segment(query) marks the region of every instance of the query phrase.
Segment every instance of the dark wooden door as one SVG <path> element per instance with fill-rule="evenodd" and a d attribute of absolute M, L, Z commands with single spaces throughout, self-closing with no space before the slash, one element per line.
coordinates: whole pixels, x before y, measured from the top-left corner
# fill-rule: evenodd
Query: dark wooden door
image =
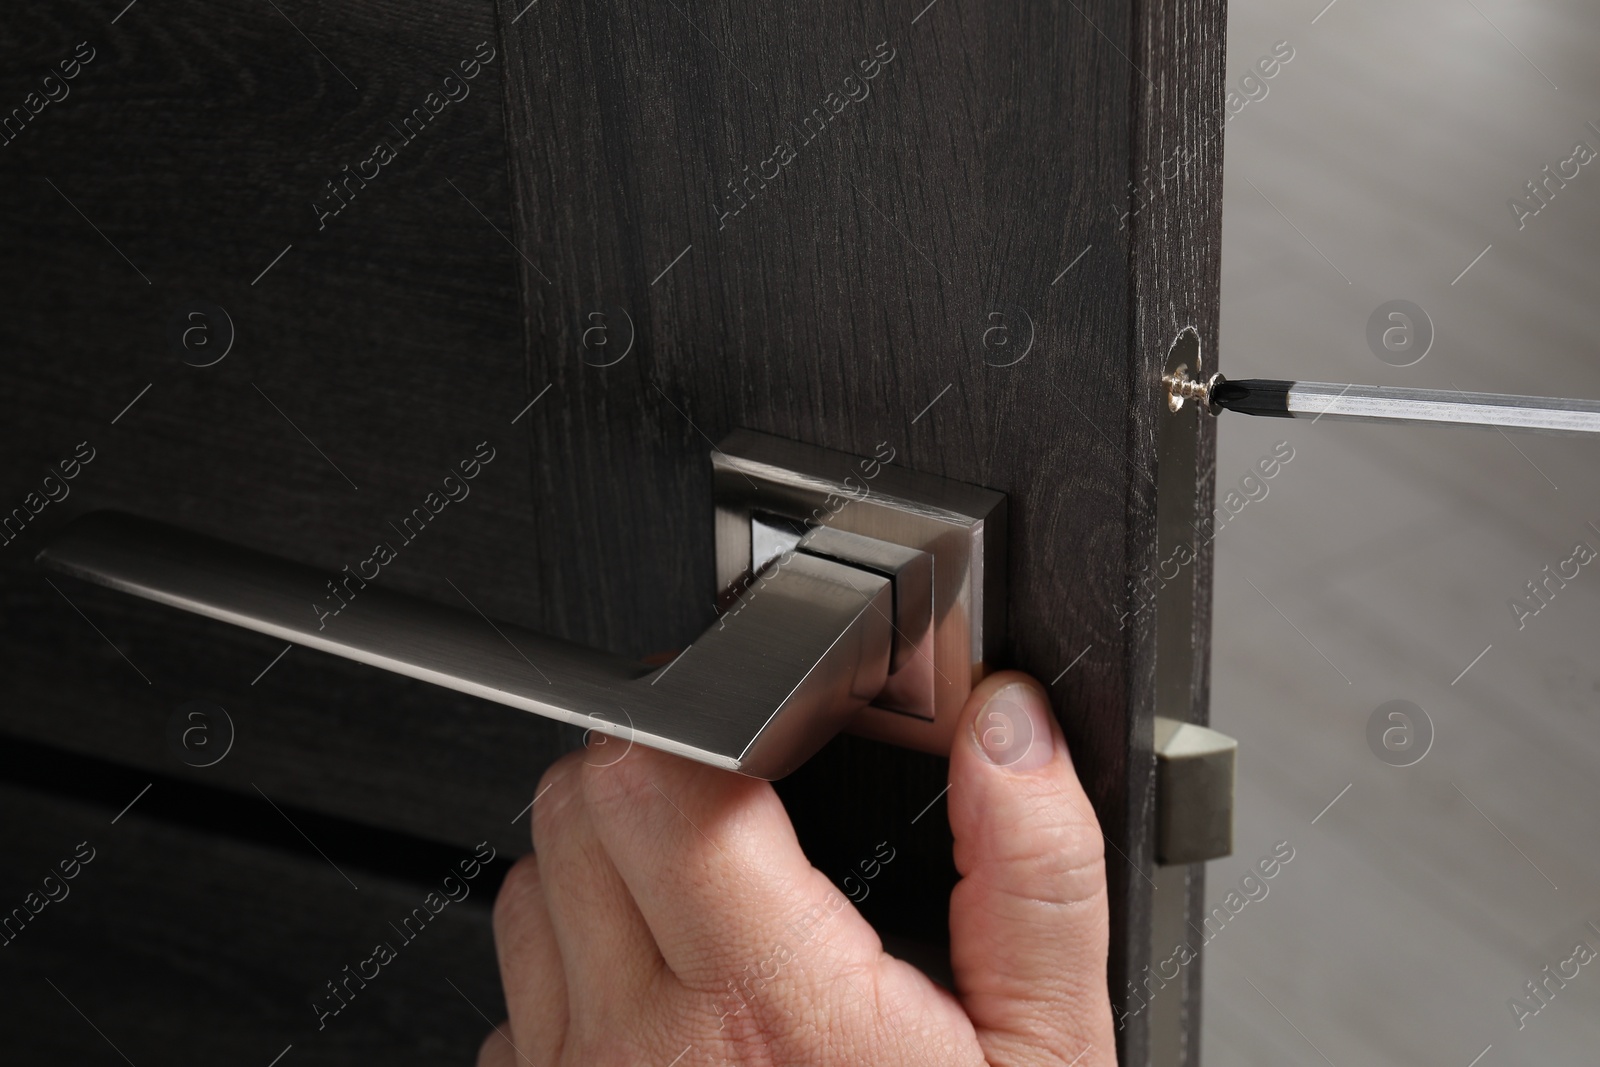
<path fill-rule="evenodd" d="M 93 1063 L 114 1045 L 137 1062 L 271 1061 L 465 1061 L 500 1010 L 486 910 L 503 861 L 528 849 L 525 809 L 540 771 L 576 737 L 548 722 L 65 580 L 47 581 L 29 560 L 51 528 L 94 506 L 128 509 L 338 571 L 486 440 L 496 458 L 385 577 L 396 588 L 632 656 L 681 646 L 713 617 L 709 444 L 738 426 L 866 455 L 887 440 L 903 465 L 1004 491 L 1010 504 L 1008 662 L 1048 681 L 1108 839 L 1115 923 L 1111 974 L 1125 1064 L 1150 1062 L 1152 1017 L 1137 994 L 1160 898 L 1150 841 L 1158 634 L 1152 613 L 1131 611 L 1134 583 L 1156 563 L 1158 372 L 1182 329 L 1215 352 L 1223 7 L 1203 0 L 972 7 L 954 0 L 813 8 L 508 0 L 437 6 L 405 0 L 107 4 L 54 0 L 11 16 L 0 105 L 22 107 L 0 150 L 6 206 L 2 506 L 24 510 L 0 551 L 4 617 L 5 907 L 86 840 L 97 851 L 66 900 L 45 906 L 0 956 L 0 982 L 20 1021 L 0 1041 L 17 1058 Z M 845 736 L 781 787 L 813 862 L 837 876 L 879 839 L 905 845 L 865 910 L 895 947 L 937 969 L 953 870 L 941 811 L 942 761 Z M 324 1028 L 309 1005 L 454 863 L 495 850 L 472 895 Z M 1205 718 L 1209 557 L 1191 570 L 1178 705 Z M 180 741 L 194 700 L 227 710 L 233 747 L 206 767 Z M 1182 1004 L 1180 1062 L 1197 1063 L 1198 967 L 1166 1003 Z M 1209 474 L 1180 475 L 1173 493 L 1207 511 Z M 1189 449 L 1208 472 L 1209 429 L 1200 422 Z M 1198 901 L 1199 867 L 1165 894 Z M 59 464 L 91 449 L 69 482 Z"/>

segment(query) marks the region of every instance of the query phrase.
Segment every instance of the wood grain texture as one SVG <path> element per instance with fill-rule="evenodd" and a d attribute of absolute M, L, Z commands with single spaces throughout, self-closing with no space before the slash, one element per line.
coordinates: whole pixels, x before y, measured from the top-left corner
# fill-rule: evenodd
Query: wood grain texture
<path fill-rule="evenodd" d="M 96 451 L 61 503 L 52 503 L 0 552 L 6 699 L 0 702 L 0 731 L 248 792 L 252 780 L 288 800 L 457 845 L 487 837 L 503 848 L 527 850 L 526 824 L 511 825 L 561 741 L 552 724 L 297 648 L 269 669 L 284 645 L 58 579 L 60 594 L 32 567 L 31 557 L 50 528 L 91 507 L 120 507 L 337 570 L 361 558 L 485 439 L 498 458 L 386 569 L 385 583 L 457 605 L 464 594 L 491 616 L 519 619 L 539 596 L 530 562 L 533 465 L 517 415 L 524 405 L 514 251 L 495 230 L 508 231 L 498 53 L 491 6 L 461 3 L 439 11 L 397 1 L 344 5 L 228 3 L 134 4 L 113 24 L 104 4 L 59 0 L 9 16 L 0 99 L 21 101 L 42 73 L 86 39 L 96 51 L 61 102 L 49 104 L 0 155 L 6 233 L 0 269 L 9 298 L 0 326 L 7 362 L 0 407 L 0 508 L 8 515 L 81 440 Z M 483 43 L 497 54 L 453 101 L 320 230 L 314 200 L 389 131 Z M 239 738 L 226 761 L 204 771 L 185 768 L 165 740 L 166 721 L 187 699 L 218 702 L 234 716 Z M 172 314 L 197 297 L 225 307 L 238 334 L 228 358 L 209 368 L 186 366 L 168 339 Z"/>
<path fill-rule="evenodd" d="M 7 13 L 0 86 L 8 107 L 84 39 L 97 50 L 62 101 L 46 106 L 0 154 L 3 387 L 0 391 L 0 510 L 9 515 L 82 440 L 96 451 L 70 488 L 0 550 L 0 748 L 15 754 L 24 738 L 136 768 L 158 784 L 141 806 L 183 781 L 220 787 L 203 808 L 237 814 L 226 826 L 147 828 L 136 805 L 67 901 L 50 907 L 0 961 L 6 1008 L 0 1055 L 5 1062 L 123 1062 L 42 979 L 51 979 L 137 1063 L 267 1063 L 292 1041 L 289 1062 L 467 1062 L 488 1025 L 444 978 L 498 1020 L 492 946 L 482 909 L 416 946 L 320 1035 L 308 998 L 426 892 L 381 872 L 368 881 L 357 843 L 396 828 L 467 854 L 480 839 L 518 853 L 530 847 L 523 810 L 562 739 L 550 723 L 298 649 L 273 663 L 283 645 L 59 578 L 54 590 L 30 562 L 50 528 L 91 507 L 120 507 L 338 570 L 359 557 L 485 438 L 499 456 L 399 559 L 384 581 L 440 601 L 466 594 L 489 614 L 516 619 L 537 595 L 528 564 L 533 462 L 514 417 L 524 406 L 517 289 L 507 214 L 498 57 L 321 231 L 311 201 L 459 64 L 495 33 L 489 5 L 354 4 L 136 3 L 110 24 L 120 6 L 61 0 Z M 35 870 L 115 815 L 138 785 L 108 809 L 6 787 L 4 886 L 13 907 Z M 166 739 L 170 717 L 193 698 L 227 707 L 238 733 L 227 758 L 207 769 L 187 768 Z M 168 341 L 172 313 L 194 298 L 223 305 L 238 331 L 232 352 L 210 368 L 187 367 Z M 279 818 L 254 787 L 283 807 L 362 888 L 357 894 L 283 822 L 288 841 L 265 849 L 245 838 L 251 823 Z M 308 813 L 339 814 L 358 829 L 327 838 Z M 104 768 L 57 783 L 78 792 L 109 775 Z"/>
<path fill-rule="evenodd" d="M 1218 371 L 1222 227 L 1223 93 L 1227 44 L 1225 1 L 1147 0 L 1135 7 L 1135 112 L 1128 226 L 1132 236 L 1133 332 L 1139 375 L 1159 374 L 1178 336 L 1189 328 L 1199 335 L 1202 374 Z M 1151 657 L 1177 653 L 1188 669 L 1186 708 L 1162 712 L 1202 724 L 1209 722 L 1216 447 L 1216 419 L 1202 411 L 1188 425 L 1186 408 L 1182 432 L 1192 433 L 1193 483 L 1164 487 L 1172 496 L 1162 506 L 1192 498 L 1197 523 L 1188 539 L 1196 558 L 1184 580 L 1192 591 L 1191 616 L 1183 648 L 1170 638 Z M 1176 989 L 1161 989 L 1153 997 L 1177 998 L 1181 1004 L 1176 1041 L 1165 1036 L 1157 1047 L 1139 1045 L 1149 1034 L 1130 1033 L 1122 1062 L 1158 1062 L 1191 1067 L 1200 1063 L 1204 953 L 1200 961 L 1182 968 Z M 1130 908 L 1122 988 L 1141 983 L 1148 965 L 1159 975 L 1178 946 L 1150 942 L 1151 922 L 1136 910 L 1142 896 Z M 1137 574 L 1159 566 L 1177 546 L 1163 544 L 1156 555 L 1144 530 L 1153 518 L 1150 497 L 1136 484 L 1130 512 L 1130 551 Z M 1130 769 L 1129 825 L 1145 825 L 1155 812 L 1154 778 Z M 1205 909 L 1205 864 L 1188 866 L 1183 910 L 1189 930 L 1202 923 Z M 1150 766 L 1148 720 L 1138 716 L 1129 768 Z M 1141 660 L 1147 671 L 1135 674 L 1135 707 L 1143 709 L 1157 702 L 1143 691 L 1155 672 Z M 1147 619 L 1140 638 L 1155 642 L 1156 621 Z M 1161 411 L 1155 407 L 1155 418 L 1135 432 L 1155 434 Z M 1152 855 L 1143 851 L 1138 860 L 1148 870 Z M 1148 849 L 1148 839 L 1133 838 L 1131 845 Z"/>
<path fill-rule="evenodd" d="M 471 850 L 425 849 L 420 856 L 389 855 L 380 859 L 381 872 L 349 860 L 337 871 L 321 859 L 267 805 L 221 804 L 235 820 L 229 828 L 184 826 L 184 805 L 207 801 L 208 793 L 157 786 L 119 817 L 143 776 L 112 773 L 101 780 L 127 786 L 109 805 L 15 784 L 0 785 L 6 865 L 0 884 L 7 916 L 54 871 L 53 899 L 24 925 L 12 925 L 0 964 L 0 992 L 7 1006 L 3 1046 L 8 1062 L 97 1064 L 158 1062 L 172 1064 L 267 1063 L 293 1045 L 285 1063 L 342 1064 L 357 1062 L 428 1064 L 468 1062 L 492 1024 L 503 1016 L 488 908 L 504 865 L 489 866 L 451 891 L 462 898 L 423 923 L 413 918 L 408 941 L 388 925 L 405 920 Z M 321 1020 L 312 1004 L 336 1005 L 325 986 L 371 957 L 376 942 L 388 942 L 395 957 L 363 986 L 351 984 L 345 1008 Z M 331 827 L 296 811 L 305 830 L 328 841 Z M 58 864 L 76 855 L 93 857 L 64 882 Z"/>
<path fill-rule="evenodd" d="M 534 427 L 536 452 L 564 457 L 541 467 L 540 494 L 563 505 L 541 516 L 543 583 L 567 583 L 568 595 L 548 601 L 548 626 L 577 626 L 580 640 L 637 650 L 671 646 L 711 619 L 707 445 L 738 425 L 861 454 L 887 440 L 905 465 L 1005 491 L 1010 497 L 1011 662 L 1056 683 L 1063 723 L 1108 837 L 1115 919 L 1112 983 L 1120 992 L 1146 960 L 1154 631 L 1119 625 L 1133 578 L 1154 562 L 1154 406 L 1159 365 L 1180 326 L 1196 325 L 1214 352 L 1220 151 L 1202 148 L 1182 182 L 1128 230 L 1129 176 L 1196 129 L 1220 100 L 1220 4 L 966 6 L 954 3 L 829 4 L 802 12 L 730 1 L 696 6 L 587 2 L 529 7 L 504 0 L 509 130 L 517 237 L 524 254 L 530 389 L 552 384 L 551 405 Z M 938 764 L 844 739 L 783 787 L 809 853 L 836 878 L 848 872 L 856 842 L 909 838 L 911 817 L 943 786 Z M 952 872 L 947 830 L 912 847 L 869 913 L 892 932 L 937 942 Z M 1124 1063 L 1144 1062 L 1142 1020 L 1122 1033 Z M 1142 57 L 1163 89 L 1147 92 L 1129 57 Z M 1194 683 L 1203 717 L 1204 673 Z"/>
<path fill-rule="evenodd" d="M 33 74 L 88 36 L 102 52 L 0 158 L 15 239 L 0 256 L 0 277 L 30 298 L 0 322 L 0 342 L 21 355 L 7 376 L 4 493 L 16 502 L 80 439 L 94 441 L 98 458 L 4 555 L 6 732 L 240 790 L 257 780 L 293 803 L 447 842 L 526 840 L 510 821 L 562 739 L 542 722 L 296 650 L 250 686 L 279 645 L 69 583 L 69 605 L 24 562 L 48 527 L 89 506 L 119 506 L 334 569 L 357 558 L 482 438 L 504 445 L 495 464 L 394 569 L 394 586 L 447 602 L 463 592 L 486 612 L 620 653 L 678 648 L 712 619 L 708 449 L 736 425 L 863 454 L 886 440 L 904 465 L 1009 493 L 1012 663 L 1048 680 L 1106 834 L 1115 910 L 1114 988 L 1144 965 L 1153 645 L 1145 623 L 1121 627 L 1132 580 L 1154 560 L 1154 377 L 1177 325 L 1207 325 L 1215 278 L 1205 236 L 1217 156 L 1161 210 L 1189 233 L 1177 254 L 1127 212 L 1129 178 L 1170 132 L 1191 130 L 1212 68 L 1186 60 L 1216 6 L 878 4 L 806 10 L 720 5 L 511 4 L 467 5 L 441 13 L 408 3 L 136 5 L 116 21 L 90 4 L 63 0 L 20 19 L 1 90 L 20 97 Z M 864 909 L 892 940 L 939 941 L 952 872 L 940 761 L 844 737 L 783 787 L 811 856 L 838 879 L 882 839 L 905 848 Z M 486 39 L 498 58 L 322 230 L 312 199 Z M 163 745 L 166 716 L 192 696 L 238 708 L 241 738 L 229 758 L 206 772 L 184 770 Z M 171 313 L 195 296 L 225 305 L 240 332 L 235 352 L 213 369 L 186 368 L 166 345 Z M 1142 1062 L 1138 1023 L 1123 1033 L 1123 1062 Z M 1133 61 L 1179 96 L 1147 94 Z M 509 143 L 512 195 L 500 170 Z"/>
<path fill-rule="evenodd" d="M 54 576 L 62 591 L 153 681 L 147 687 L 127 661 L 37 575 L 27 575 L 33 585 L 6 593 L 4 639 L 14 701 L 7 706 L 7 734 L 254 797 L 255 785 L 275 797 L 378 827 L 390 827 L 457 846 L 485 839 L 516 855 L 530 848 L 525 809 L 543 769 L 562 749 L 561 738 L 545 720 L 299 648 L 291 650 L 253 686 L 249 683 L 285 646 L 280 642 Z M 170 726 L 195 699 L 225 708 L 233 731 L 232 748 L 212 766 L 188 766 Z M 210 734 L 218 745 L 226 744 L 220 723 Z M 55 685 L 43 676 L 53 667 Z"/>

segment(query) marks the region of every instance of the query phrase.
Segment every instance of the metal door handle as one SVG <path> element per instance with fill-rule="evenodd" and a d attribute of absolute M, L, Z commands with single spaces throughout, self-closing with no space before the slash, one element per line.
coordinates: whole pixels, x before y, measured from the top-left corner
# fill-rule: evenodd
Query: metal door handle
<path fill-rule="evenodd" d="M 341 574 L 350 607 L 331 619 L 308 605 L 324 601 L 332 584 L 323 570 L 115 511 L 88 514 L 61 530 L 38 555 L 40 564 L 85 580 L 490 700 L 758 777 L 775 779 L 790 772 L 845 727 L 915 747 L 947 752 L 952 721 L 996 646 L 1000 537 L 988 535 L 1004 514 L 1001 495 L 874 463 L 874 476 L 846 489 L 857 461 L 839 454 L 740 431 L 715 452 L 718 565 L 728 607 L 723 616 L 672 662 L 655 670 L 489 619 L 477 612 L 434 604 Z"/>

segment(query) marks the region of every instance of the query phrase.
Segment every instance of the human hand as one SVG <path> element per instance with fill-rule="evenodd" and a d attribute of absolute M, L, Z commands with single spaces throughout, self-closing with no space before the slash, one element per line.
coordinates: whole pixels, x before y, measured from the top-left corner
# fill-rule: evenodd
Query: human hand
<path fill-rule="evenodd" d="M 484 1041 L 478 1067 L 686 1067 L 782 1064 L 897 1067 L 1112 1067 L 1116 1059 L 1106 973 L 1109 924 L 1102 837 L 1041 687 L 1027 676 L 1005 671 L 981 682 L 964 709 L 950 760 L 948 804 L 960 881 L 952 893 L 950 917 L 953 994 L 885 951 L 870 925 L 803 853 L 772 786 L 636 745 L 612 764 L 595 749 L 566 756 L 547 771 L 532 814 L 536 852 L 513 866 L 495 903 L 494 926 L 509 1019 Z"/>

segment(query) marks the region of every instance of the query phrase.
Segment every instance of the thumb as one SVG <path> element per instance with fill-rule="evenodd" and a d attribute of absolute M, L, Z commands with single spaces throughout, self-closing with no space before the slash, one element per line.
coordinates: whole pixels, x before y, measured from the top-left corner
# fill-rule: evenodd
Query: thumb
<path fill-rule="evenodd" d="M 1026 675 L 1006 671 L 988 678 L 974 690 L 962 714 L 951 753 L 949 807 L 956 865 L 962 877 L 951 897 L 951 953 L 956 988 L 992 1067 L 1115 1067 L 1116 1057 L 1107 982 L 1109 919 L 1102 835 L 1043 689 Z"/>

